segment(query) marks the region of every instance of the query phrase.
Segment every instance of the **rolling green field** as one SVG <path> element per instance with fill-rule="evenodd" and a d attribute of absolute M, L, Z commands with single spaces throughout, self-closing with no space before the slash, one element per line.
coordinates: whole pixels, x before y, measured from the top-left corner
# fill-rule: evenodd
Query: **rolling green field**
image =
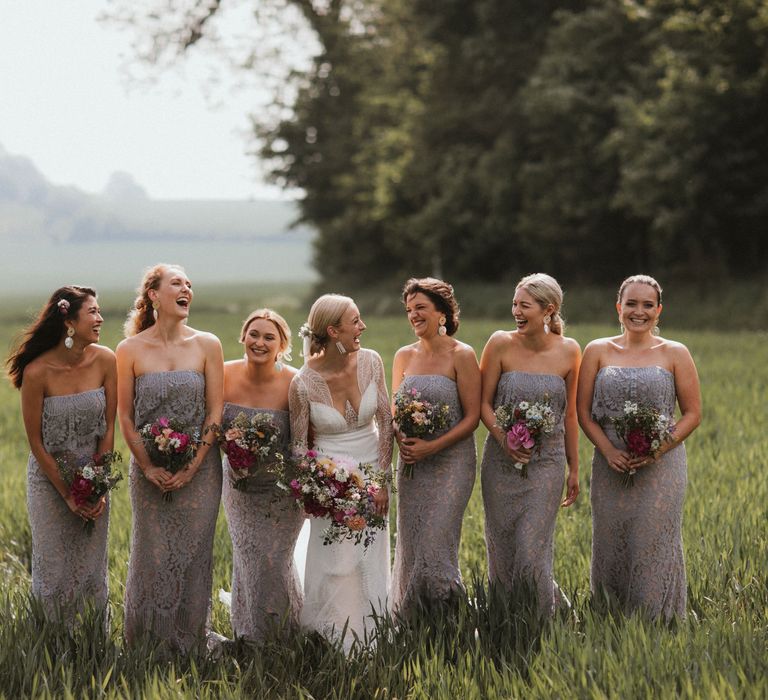
<path fill-rule="evenodd" d="M 126 483 L 114 493 L 110 534 L 111 625 L 106 632 L 90 619 L 72 633 L 41 623 L 39 611 L 29 599 L 31 542 L 25 504 L 25 470 L 28 450 L 20 418 L 18 396 L 7 381 L 0 386 L 0 555 L 0 697 L 121 697 L 456 698 L 656 698 L 763 698 L 768 696 L 768 501 L 766 413 L 768 390 L 767 333 L 670 332 L 664 333 L 689 345 L 702 377 L 704 422 L 688 441 L 689 484 L 685 509 L 684 534 L 689 590 L 689 616 L 674 628 L 596 610 L 589 601 L 590 514 L 589 489 L 591 451 L 584 437 L 581 441 L 581 494 L 575 506 L 560 513 L 556 535 L 555 577 L 574 603 L 574 614 L 565 613 L 540 627 L 531 618 L 486 595 L 482 505 L 478 481 L 465 517 L 460 557 L 471 600 L 449 617 L 436 615 L 407 630 L 389 630 L 376 649 L 347 658 L 316 637 L 295 636 L 256 651 L 241 645 L 225 651 L 223 659 L 159 663 L 148 648 L 122 648 L 122 602 L 127 563 L 131 514 Z M 190 325 L 215 332 L 222 339 L 227 360 L 241 355 L 237 339 L 241 320 L 252 305 L 274 304 L 296 329 L 304 316 L 295 300 L 276 289 L 255 297 L 205 299 L 204 289 L 198 291 Z M 368 327 L 363 344 L 380 352 L 389 368 L 394 350 L 413 338 L 404 318 L 364 316 Z M 231 550 L 223 511 L 219 517 L 215 545 L 214 590 L 229 589 Z M 458 336 L 479 351 L 492 330 L 510 325 L 508 320 L 463 320 Z M 107 317 L 103 341 L 114 348 L 131 294 L 103 300 Z M 39 301 L 27 299 L 21 304 L 7 304 L 0 319 L 0 345 L 4 350 L 24 323 L 24 307 Z M 607 326 L 578 325 L 567 331 L 581 343 L 613 331 Z M 214 599 L 213 628 L 231 636 L 227 610 Z M 477 430 L 478 447 L 486 432 Z"/>

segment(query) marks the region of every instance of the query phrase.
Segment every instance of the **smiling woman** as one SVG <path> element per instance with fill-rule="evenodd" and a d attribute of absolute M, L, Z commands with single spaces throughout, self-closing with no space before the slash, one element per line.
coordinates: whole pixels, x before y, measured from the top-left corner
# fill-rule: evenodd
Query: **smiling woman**
<path fill-rule="evenodd" d="M 83 491 L 75 493 L 60 475 L 59 460 L 89 460 L 113 449 L 116 400 L 115 356 L 108 348 L 97 345 L 102 319 L 94 290 L 88 287 L 68 286 L 56 290 L 7 362 L 12 383 L 21 390 L 22 412 L 29 445 L 27 502 L 32 534 L 32 592 L 43 604 L 47 614 L 73 624 L 77 613 L 87 601 L 104 611 L 107 601 L 107 557 L 108 503 L 106 495 L 92 502 Z M 88 522 L 94 523 L 88 534 L 82 525 Z"/>
<path fill-rule="evenodd" d="M 191 283 L 180 266 L 161 264 L 147 270 L 125 329 L 128 337 L 117 346 L 118 376 L 118 411 L 121 430 L 131 450 L 130 480 L 133 515 L 131 551 L 125 597 L 125 637 L 130 644 L 145 636 L 161 641 L 168 647 L 188 654 L 206 642 L 211 589 L 213 538 L 221 491 L 221 466 L 218 451 L 198 439 L 209 425 L 220 423 L 222 408 L 223 360 L 220 342 L 214 335 L 196 330 L 186 325 L 193 296 Z M 160 463 L 156 454 L 151 458 L 142 441 L 158 421 L 180 425 L 197 446 L 190 451 L 190 461 L 180 468 L 170 462 Z"/>

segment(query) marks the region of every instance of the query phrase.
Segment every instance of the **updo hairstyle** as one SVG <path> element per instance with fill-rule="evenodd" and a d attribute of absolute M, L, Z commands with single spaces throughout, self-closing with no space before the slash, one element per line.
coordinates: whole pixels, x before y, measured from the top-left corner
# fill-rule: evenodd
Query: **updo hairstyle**
<path fill-rule="evenodd" d="M 316 355 L 324 350 L 329 341 L 327 330 L 329 326 L 338 327 L 344 314 L 354 303 L 353 299 L 347 296 L 333 293 L 321 295 L 313 304 L 309 313 L 307 323 L 302 328 L 302 333 L 310 333 L 309 355 Z"/>
<path fill-rule="evenodd" d="M 130 337 L 143 331 L 155 324 L 152 303 L 148 291 L 158 289 L 163 277 L 169 269 L 177 269 L 184 273 L 184 268 L 178 265 L 164 263 L 160 263 L 152 267 L 146 269 L 142 281 L 137 290 L 137 295 L 132 308 L 124 325 L 124 337 Z"/>
<path fill-rule="evenodd" d="M 524 289 L 544 310 L 550 304 L 554 307 L 549 325 L 550 332 L 563 336 L 565 322 L 560 313 L 563 301 L 563 292 L 558 282 L 550 275 L 543 273 L 533 273 L 522 278 L 516 286 L 516 290 Z"/>
<path fill-rule="evenodd" d="M 408 297 L 421 292 L 430 299 L 436 307 L 446 318 L 445 328 L 448 336 L 454 335 L 458 331 L 460 310 L 454 295 L 454 290 L 452 286 L 442 280 L 430 277 L 424 278 L 411 278 L 405 284 L 402 294 L 403 303 L 407 304 Z"/>

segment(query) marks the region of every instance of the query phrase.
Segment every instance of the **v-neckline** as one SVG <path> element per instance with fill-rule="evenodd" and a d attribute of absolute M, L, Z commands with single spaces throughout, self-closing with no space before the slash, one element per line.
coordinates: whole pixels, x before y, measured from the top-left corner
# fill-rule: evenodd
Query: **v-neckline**
<path fill-rule="evenodd" d="M 340 411 L 333 402 L 333 397 L 329 385 L 321 373 L 308 365 L 305 367 L 310 371 L 317 375 L 323 383 L 331 404 L 324 404 L 331 408 L 348 424 L 347 414 L 347 407 L 350 408 L 354 415 L 354 423 L 359 422 L 359 412 L 362 405 L 364 393 L 360 385 L 360 356 L 358 355 L 355 375 L 360 396 L 360 402 L 356 410 L 347 398 L 344 408 L 344 412 Z"/>

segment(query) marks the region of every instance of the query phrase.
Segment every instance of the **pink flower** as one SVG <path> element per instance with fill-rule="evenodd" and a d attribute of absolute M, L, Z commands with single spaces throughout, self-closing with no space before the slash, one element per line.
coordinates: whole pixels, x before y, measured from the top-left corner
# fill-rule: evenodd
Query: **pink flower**
<path fill-rule="evenodd" d="M 635 429 L 628 433 L 626 441 L 628 449 L 633 455 L 640 456 L 647 456 L 650 452 L 651 442 L 648 437 L 643 434 L 641 430 Z"/>
<path fill-rule="evenodd" d="M 169 420 L 165 417 L 161 417 L 157 422 L 161 427 L 166 428 L 170 426 Z"/>
<path fill-rule="evenodd" d="M 535 445 L 535 442 L 526 426 L 523 422 L 518 422 L 513 425 L 507 433 L 507 443 L 510 449 L 515 450 L 519 449 L 520 447 L 531 448 Z"/>
<path fill-rule="evenodd" d="M 76 477 L 73 481 L 70 489 L 77 506 L 80 506 L 87 503 L 93 491 L 92 483 L 88 480 L 82 477 Z"/>
<path fill-rule="evenodd" d="M 184 451 L 187 447 L 190 440 L 189 436 L 185 433 L 173 433 L 173 437 L 175 437 L 179 442 L 178 452 Z"/>

